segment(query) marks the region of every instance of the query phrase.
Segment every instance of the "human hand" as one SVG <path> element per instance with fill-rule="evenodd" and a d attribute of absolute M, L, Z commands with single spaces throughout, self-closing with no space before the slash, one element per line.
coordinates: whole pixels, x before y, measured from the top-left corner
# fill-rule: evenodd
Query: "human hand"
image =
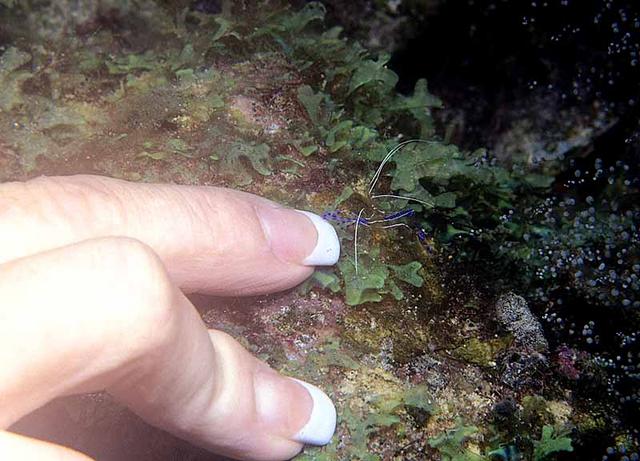
<path fill-rule="evenodd" d="M 41 178 L 24 183 L 0 184 L 0 459 L 87 460 L 86 456 L 70 449 L 4 431 L 18 419 L 58 396 L 105 389 L 149 422 L 221 455 L 248 460 L 283 460 L 295 456 L 305 444 L 326 445 L 335 431 L 336 411 L 329 398 L 317 388 L 280 375 L 247 352 L 239 343 L 225 333 L 208 329 L 182 291 L 226 295 L 249 295 L 274 292 L 295 286 L 311 274 L 315 265 L 334 265 L 339 255 L 339 242 L 332 226 L 316 216 L 286 209 L 258 196 L 221 188 L 136 184 L 93 176 Z"/>

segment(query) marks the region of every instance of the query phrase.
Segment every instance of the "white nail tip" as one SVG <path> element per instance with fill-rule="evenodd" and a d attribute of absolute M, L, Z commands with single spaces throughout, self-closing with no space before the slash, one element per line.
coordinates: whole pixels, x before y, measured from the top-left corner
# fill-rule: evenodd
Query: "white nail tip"
<path fill-rule="evenodd" d="M 303 262 L 304 265 L 313 266 L 326 266 L 333 265 L 338 261 L 340 253 L 340 243 L 336 231 L 330 223 L 315 214 L 310 212 L 297 210 L 309 218 L 312 222 L 317 230 L 318 236 L 317 242 L 315 247 L 311 254 L 307 256 Z"/>
<path fill-rule="evenodd" d="M 337 417 L 335 408 L 330 398 L 322 391 L 318 387 L 297 379 L 292 378 L 304 387 L 309 393 L 313 402 L 313 406 L 312 413 L 308 421 L 305 425 L 293 438 L 294 441 L 305 444 L 311 445 L 322 446 L 329 443 L 335 431 Z"/>

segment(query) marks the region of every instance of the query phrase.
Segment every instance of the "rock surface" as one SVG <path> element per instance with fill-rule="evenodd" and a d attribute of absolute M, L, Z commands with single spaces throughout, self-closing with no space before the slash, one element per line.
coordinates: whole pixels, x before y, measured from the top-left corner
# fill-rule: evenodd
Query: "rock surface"
<path fill-rule="evenodd" d="M 504 328 L 513 334 L 516 344 L 525 349 L 541 352 L 548 352 L 548 343 L 544 335 L 541 323 L 530 310 L 525 299 L 513 293 L 509 293 L 500 297 L 496 304 L 496 315 L 498 320 Z"/>

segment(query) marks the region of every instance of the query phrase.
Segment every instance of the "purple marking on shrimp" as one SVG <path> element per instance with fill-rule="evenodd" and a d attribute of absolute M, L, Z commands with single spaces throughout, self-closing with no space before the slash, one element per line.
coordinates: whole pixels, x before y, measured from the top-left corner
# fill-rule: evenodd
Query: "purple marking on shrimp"
<path fill-rule="evenodd" d="M 426 231 L 425 233 L 424 229 L 420 228 L 417 233 L 418 239 L 421 241 L 419 242 L 423 242 L 426 240 L 427 236 Z"/>
<path fill-rule="evenodd" d="M 399 219 L 406 217 L 410 217 L 415 215 L 415 210 L 410 208 L 409 209 L 398 211 L 400 212 L 395 212 L 385 216 L 383 219 L 385 221 L 391 221 Z"/>
<path fill-rule="evenodd" d="M 336 221 L 340 222 L 344 219 L 340 214 L 340 212 L 336 210 L 337 211 L 327 211 L 322 214 L 322 218 L 326 220 L 332 221 Z"/>
<path fill-rule="evenodd" d="M 339 224 L 344 224 L 348 225 L 356 223 L 357 220 L 360 225 L 368 226 L 371 224 L 367 218 L 360 217 L 359 222 L 357 216 L 351 217 L 346 217 L 342 215 L 340 211 L 336 210 L 334 211 L 328 211 L 322 214 L 322 218 L 326 220 L 336 222 Z"/>

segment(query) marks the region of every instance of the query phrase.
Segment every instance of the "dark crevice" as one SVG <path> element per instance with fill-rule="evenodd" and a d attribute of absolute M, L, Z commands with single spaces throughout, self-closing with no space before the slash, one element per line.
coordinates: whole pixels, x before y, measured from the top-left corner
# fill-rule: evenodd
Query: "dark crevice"
<path fill-rule="evenodd" d="M 514 108 L 528 105 L 532 100 L 549 98 L 555 103 L 547 109 L 558 111 L 568 107 L 578 107 L 582 111 L 590 111 L 595 101 L 599 102 L 599 109 L 612 117 L 625 118 L 639 100 L 640 65 L 639 61 L 640 21 L 638 5 L 630 0 L 552 1 L 511 2 L 496 0 L 449 0 L 441 4 L 436 14 L 427 18 L 418 35 L 393 54 L 389 66 L 401 76 L 398 87 L 401 92 L 410 92 L 417 79 L 426 77 L 433 92 L 443 98 L 448 108 L 463 111 L 465 119 L 465 135 L 461 137 L 466 146 L 493 146 L 497 138 L 509 125 Z M 637 131 L 637 126 L 631 126 L 625 137 Z"/>

